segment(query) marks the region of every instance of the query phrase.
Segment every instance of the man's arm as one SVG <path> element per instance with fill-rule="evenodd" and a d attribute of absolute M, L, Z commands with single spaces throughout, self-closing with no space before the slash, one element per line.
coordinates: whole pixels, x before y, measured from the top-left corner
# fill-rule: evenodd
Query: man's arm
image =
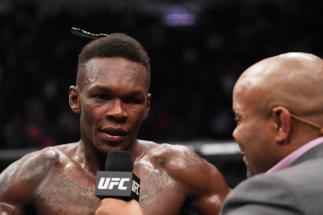
<path fill-rule="evenodd" d="M 208 215 L 214 215 L 219 213 L 224 201 L 230 190 L 228 186 L 221 173 L 211 164 L 204 160 L 201 160 L 195 167 L 190 170 L 192 175 L 191 176 L 189 183 L 192 183 L 193 195 L 195 191 L 196 193 L 191 204 L 193 208 L 201 214 Z"/>
<path fill-rule="evenodd" d="M 180 183 L 186 186 L 189 194 L 188 199 L 192 199 L 191 204 L 192 209 L 193 209 L 201 214 L 208 215 L 213 215 L 218 214 L 223 204 L 225 198 L 230 190 L 227 184 L 222 175 L 215 166 L 203 159 L 190 149 L 186 147 L 176 146 L 178 148 L 174 150 L 173 160 L 175 164 L 170 166 L 169 172 L 172 177 Z"/>
<path fill-rule="evenodd" d="M 95 215 L 144 215 L 142 210 L 138 202 L 134 200 L 128 201 L 121 200 L 112 198 L 107 198 L 102 200 L 100 205 L 97 210 L 96 209 Z"/>
<path fill-rule="evenodd" d="M 20 166 L 23 163 L 19 160 L 12 164 L 1 173 L 0 178 L 0 214 L 4 213 L 9 215 L 13 214 L 16 215 L 23 214 L 22 209 L 23 205 L 23 201 L 27 196 L 30 191 L 27 184 L 24 183 L 22 177 L 26 174 L 21 174 Z"/>
<path fill-rule="evenodd" d="M 240 184 L 229 194 L 221 211 L 221 215 L 268 215 L 277 214 L 292 215 L 296 215 L 307 214 L 303 211 L 300 211 L 297 207 L 302 205 L 302 200 L 296 196 L 297 190 L 294 190 L 290 185 L 279 178 L 274 176 L 266 175 L 261 175 L 248 179 Z"/>
<path fill-rule="evenodd" d="M 33 199 L 35 190 L 45 175 L 48 171 L 50 163 L 50 159 L 46 158 L 46 153 L 42 152 L 34 152 L 24 156 L 24 157 L 8 166 L 0 175 L 0 214 L 3 212 L 16 215 L 23 214 L 23 208 L 26 204 L 30 204 Z"/>

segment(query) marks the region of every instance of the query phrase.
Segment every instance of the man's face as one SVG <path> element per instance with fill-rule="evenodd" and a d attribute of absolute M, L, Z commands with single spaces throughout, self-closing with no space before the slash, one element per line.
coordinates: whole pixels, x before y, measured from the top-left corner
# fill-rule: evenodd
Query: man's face
<path fill-rule="evenodd" d="M 106 153 L 112 150 L 125 150 L 135 143 L 139 129 L 141 124 L 148 114 L 150 107 L 150 96 L 148 92 L 148 75 L 144 66 L 138 63 L 122 58 L 95 58 L 90 60 L 86 64 L 86 70 L 82 85 L 79 90 L 80 110 L 81 115 L 80 122 L 83 141 L 91 143 L 101 152 Z"/>
<path fill-rule="evenodd" d="M 274 165 L 276 153 L 273 131 L 274 130 L 271 118 L 262 111 L 259 110 L 260 102 L 263 97 L 259 93 L 257 90 L 249 89 L 249 86 L 242 84 L 238 82 L 234 88 L 233 97 L 233 109 L 235 113 L 237 122 L 236 128 L 233 132 L 233 136 L 244 154 L 243 159 L 247 166 L 247 167 L 252 174 L 256 174 L 264 172 L 270 169 Z"/>

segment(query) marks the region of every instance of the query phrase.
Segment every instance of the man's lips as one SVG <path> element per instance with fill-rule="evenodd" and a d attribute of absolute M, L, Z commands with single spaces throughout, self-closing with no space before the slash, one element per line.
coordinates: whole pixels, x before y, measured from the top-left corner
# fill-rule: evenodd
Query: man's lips
<path fill-rule="evenodd" d="M 108 127 L 110 128 L 104 128 L 100 129 L 100 131 L 103 135 L 102 136 L 105 141 L 110 142 L 118 142 L 122 140 L 124 136 L 126 136 L 128 132 L 127 131 L 127 130 L 120 128 L 114 128 Z"/>
<path fill-rule="evenodd" d="M 112 136 L 124 136 L 128 133 L 127 130 L 120 128 L 114 128 L 110 127 L 108 128 L 104 128 L 100 129 L 102 133 L 103 132 L 106 133 Z"/>

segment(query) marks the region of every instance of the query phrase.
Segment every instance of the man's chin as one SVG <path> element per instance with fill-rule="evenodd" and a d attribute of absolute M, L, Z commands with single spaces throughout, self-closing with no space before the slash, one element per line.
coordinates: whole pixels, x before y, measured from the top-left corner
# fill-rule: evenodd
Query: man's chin
<path fill-rule="evenodd" d="M 246 177 L 248 178 L 254 176 L 255 175 L 247 166 L 246 173 Z"/>
<path fill-rule="evenodd" d="M 99 151 L 104 152 L 102 153 L 107 153 L 113 151 L 119 151 L 124 150 L 124 148 L 122 144 L 120 143 L 104 143 L 103 145 L 102 143 L 99 149 Z"/>
<path fill-rule="evenodd" d="M 251 177 L 251 176 L 255 175 L 254 171 L 253 171 L 250 169 L 248 160 L 245 155 L 244 155 L 242 159 L 246 167 L 246 174 L 247 178 Z"/>

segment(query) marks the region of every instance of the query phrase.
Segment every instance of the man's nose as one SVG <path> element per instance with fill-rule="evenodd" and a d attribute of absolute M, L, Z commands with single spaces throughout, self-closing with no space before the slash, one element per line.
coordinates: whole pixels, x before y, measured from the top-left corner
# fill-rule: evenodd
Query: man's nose
<path fill-rule="evenodd" d="M 106 117 L 109 121 L 110 120 L 114 121 L 118 123 L 122 123 L 126 121 L 128 116 L 127 112 L 122 101 L 119 99 L 116 99 L 112 100 L 106 112 Z"/>

